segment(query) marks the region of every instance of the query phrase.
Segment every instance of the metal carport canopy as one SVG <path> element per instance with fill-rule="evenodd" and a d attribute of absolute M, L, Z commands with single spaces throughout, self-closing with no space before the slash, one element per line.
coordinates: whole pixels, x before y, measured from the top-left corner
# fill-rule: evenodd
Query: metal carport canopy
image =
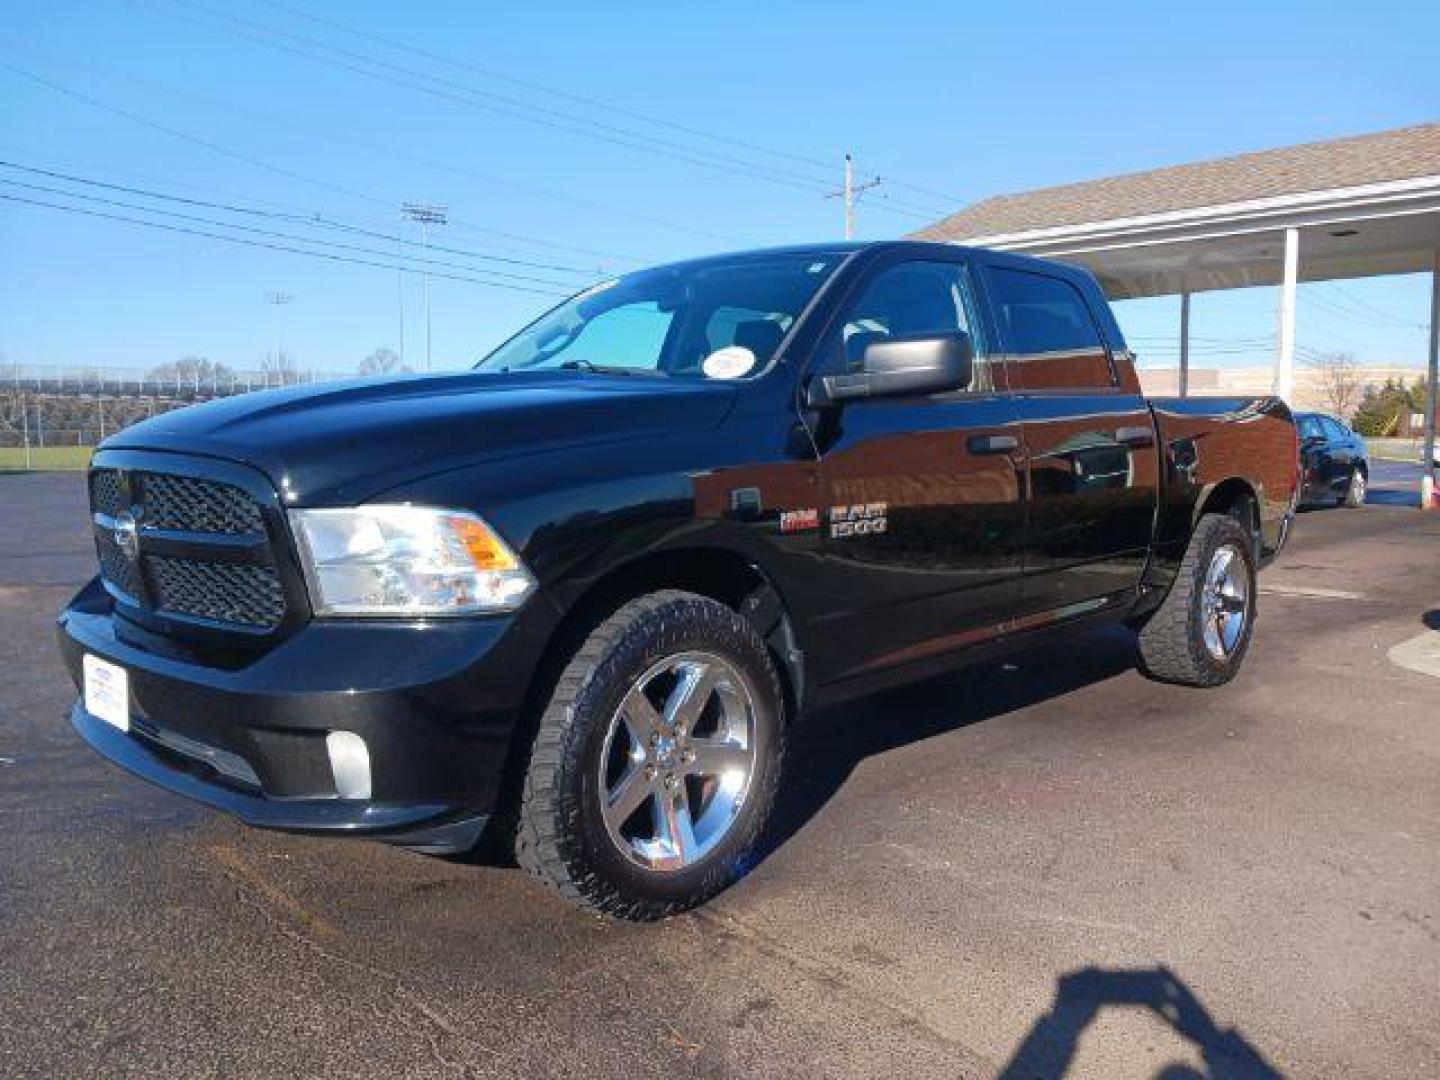
<path fill-rule="evenodd" d="M 1075 262 L 1093 271 L 1112 299 L 1180 295 L 1181 392 L 1187 383 L 1189 297 L 1194 292 L 1279 284 L 1274 392 L 1288 397 L 1293 387 L 1296 283 L 1427 271 L 1432 274 L 1429 349 L 1431 399 L 1428 411 L 1426 461 L 1433 461 L 1438 357 L 1440 353 L 1440 123 L 1255 153 L 987 199 L 918 232 L 917 238 L 965 243 Z"/>

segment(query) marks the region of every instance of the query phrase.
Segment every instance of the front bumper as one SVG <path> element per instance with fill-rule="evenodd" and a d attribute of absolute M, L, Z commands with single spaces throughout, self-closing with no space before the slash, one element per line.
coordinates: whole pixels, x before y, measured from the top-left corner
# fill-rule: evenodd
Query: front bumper
<path fill-rule="evenodd" d="M 146 780 L 261 827 L 331 835 L 365 836 L 441 852 L 472 847 L 498 800 L 543 633 L 532 625 L 544 616 L 417 621 L 314 621 L 262 654 L 245 657 L 195 656 L 126 622 L 98 582 L 92 582 L 64 609 L 57 627 L 61 651 L 78 688 L 87 652 L 124 668 L 129 677 L 131 730 L 125 733 L 75 705 L 70 719 L 79 734 L 104 757 Z M 370 758 L 371 792 L 367 799 L 339 798 L 325 740 L 333 731 L 353 732 L 363 738 Z"/>

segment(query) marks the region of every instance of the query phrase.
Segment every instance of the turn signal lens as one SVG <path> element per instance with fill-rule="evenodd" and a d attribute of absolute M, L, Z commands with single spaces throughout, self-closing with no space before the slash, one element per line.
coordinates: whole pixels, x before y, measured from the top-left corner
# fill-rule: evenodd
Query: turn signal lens
<path fill-rule="evenodd" d="M 480 520 L 472 516 L 453 515 L 447 518 L 447 523 L 462 543 L 475 567 L 480 570 L 491 571 L 515 570 L 519 566 L 516 558 L 493 531 Z"/>

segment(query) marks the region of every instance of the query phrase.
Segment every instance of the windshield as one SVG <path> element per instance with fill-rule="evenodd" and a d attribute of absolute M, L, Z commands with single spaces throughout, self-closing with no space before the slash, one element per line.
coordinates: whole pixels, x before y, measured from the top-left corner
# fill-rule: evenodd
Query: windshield
<path fill-rule="evenodd" d="M 493 372 L 560 368 L 649 373 L 688 378 L 735 379 L 757 375 L 767 367 L 795 319 L 844 258 L 840 253 L 745 256 L 637 272 L 589 289 L 549 312 L 476 365 L 478 370 Z"/>

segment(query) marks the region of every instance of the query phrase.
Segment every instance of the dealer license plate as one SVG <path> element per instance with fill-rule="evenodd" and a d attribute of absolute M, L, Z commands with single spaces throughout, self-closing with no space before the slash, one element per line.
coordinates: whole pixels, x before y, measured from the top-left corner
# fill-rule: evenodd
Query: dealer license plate
<path fill-rule="evenodd" d="M 130 727 L 128 673 L 124 668 L 88 654 L 83 657 L 83 691 L 85 708 L 89 713 L 128 733 Z"/>

